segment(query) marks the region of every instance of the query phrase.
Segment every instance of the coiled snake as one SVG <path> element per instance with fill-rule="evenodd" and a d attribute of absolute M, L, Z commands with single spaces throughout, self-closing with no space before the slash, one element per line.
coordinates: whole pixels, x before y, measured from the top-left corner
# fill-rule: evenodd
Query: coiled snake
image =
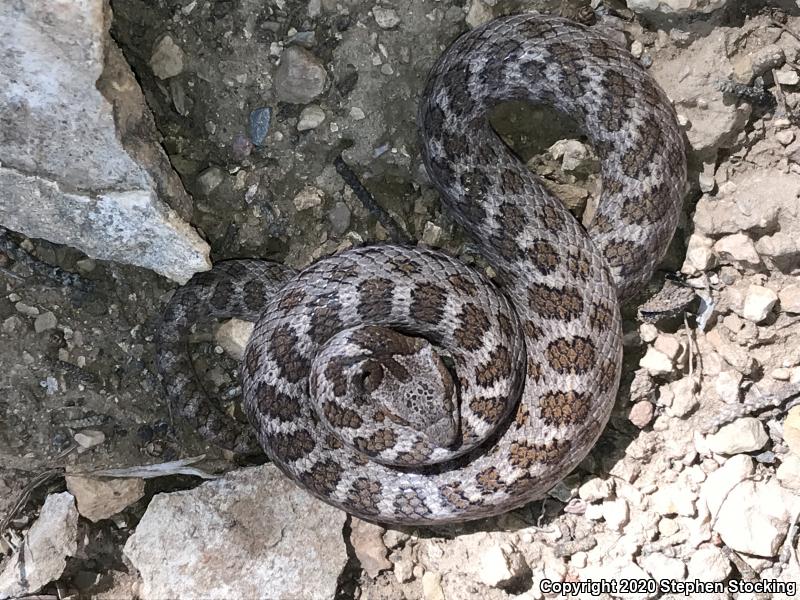
<path fill-rule="evenodd" d="M 239 452 L 252 452 L 259 445 L 284 473 L 317 497 L 360 517 L 388 523 L 419 524 L 462 521 L 499 514 L 542 496 L 586 456 L 606 424 L 618 389 L 622 351 L 619 304 L 648 280 L 671 240 L 676 226 L 686 172 L 684 145 L 672 107 L 662 90 L 626 51 L 594 30 L 561 18 L 527 14 L 496 19 L 458 38 L 434 66 L 420 101 L 418 117 L 425 167 L 451 214 L 474 239 L 497 274 L 495 283 L 445 254 L 421 248 L 387 245 L 354 249 L 320 260 L 299 274 L 276 263 L 251 260 L 224 261 L 178 290 L 170 302 L 158 335 L 158 364 L 174 412 L 190 420 L 209 441 Z M 507 99 L 546 104 L 574 118 L 600 156 L 603 188 L 596 214 L 586 230 L 505 145 L 488 124 L 487 111 Z M 205 394 L 196 381 L 187 349 L 188 328 L 197 320 L 235 316 L 257 321 L 241 365 L 245 410 L 255 431 L 242 431 Z"/>

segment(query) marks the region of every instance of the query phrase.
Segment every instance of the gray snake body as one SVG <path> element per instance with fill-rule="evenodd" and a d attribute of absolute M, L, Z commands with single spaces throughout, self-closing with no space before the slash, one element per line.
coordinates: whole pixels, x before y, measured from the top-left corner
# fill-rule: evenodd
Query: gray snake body
<path fill-rule="evenodd" d="M 375 246 L 351 250 L 320 260 L 299 274 L 277 264 L 260 261 L 226 261 L 195 277 L 172 298 L 158 336 L 158 363 L 174 410 L 192 421 L 210 441 L 238 451 L 252 451 L 255 439 L 278 467 L 314 495 L 357 516 L 382 522 L 417 524 L 463 521 L 502 513 L 542 496 L 588 454 L 607 422 L 618 389 L 622 350 L 619 305 L 649 279 L 675 231 L 686 172 L 683 140 L 667 96 L 627 52 L 597 32 L 564 19 L 528 14 L 497 19 L 460 37 L 434 65 L 418 113 L 424 163 L 450 214 L 473 236 L 497 274 L 496 284 L 442 253 L 404 246 Z M 498 102 L 520 99 L 549 105 L 577 120 L 601 159 L 603 190 L 595 216 L 586 230 L 506 146 L 488 124 L 487 113 Z M 255 432 L 239 432 L 196 384 L 186 346 L 188 328 L 197 320 L 233 316 L 257 321 L 242 364 L 244 404 Z"/>

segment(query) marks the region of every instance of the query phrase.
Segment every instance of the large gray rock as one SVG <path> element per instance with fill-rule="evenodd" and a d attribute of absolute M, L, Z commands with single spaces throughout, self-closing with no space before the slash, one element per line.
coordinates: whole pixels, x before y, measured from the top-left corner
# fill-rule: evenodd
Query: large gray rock
<path fill-rule="evenodd" d="M 95 258 L 119 261 L 149 268 L 177 281 L 184 282 L 195 272 L 209 268 L 208 246 L 175 210 L 187 217 L 191 202 L 158 143 L 158 136 L 136 80 L 108 34 L 109 18 L 104 0 L 77 0 L 70 2 L 41 1 L 0 3 L 0 191 L 0 224 L 23 234 L 73 246 Z"/>
<path fill-rule="evenodd" d="M 237 471 L 188 491 L 156 495 L 124 548 L 125 553 L 142 577 L 139 595 L 143 600 L 166 598 L 262 598 L 286 600 L 328 600 L 334 596 L 337 578 L 348 559 L 342 533 L 346 514 L 314 498 L 291 482 L 272 465 Z"/>
<path fill-rule="evenodd" d="M 59 578 L 63 573 L 68 557 L 76 555 L 78 543 L 78 515 L 73 496 L 67 492 L 52 494 L 47 497 L 36 522 L 32 525 L 18 551 L 5 563 L 5 567 L 0 574 L 0 599 L 16 598 L 33 594 L 49 583 Z"/>

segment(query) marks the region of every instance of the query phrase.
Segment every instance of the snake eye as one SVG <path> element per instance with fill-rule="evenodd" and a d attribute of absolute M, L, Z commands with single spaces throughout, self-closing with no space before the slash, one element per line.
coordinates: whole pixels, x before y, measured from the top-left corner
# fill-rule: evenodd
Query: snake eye
<path fill-rule="evenodd" d="M 361 372 L 354 376 L 353 381 L 356 388 L 367 393 L 372 393 L 379 387 L 383 379 L 383 370 L 381 365 L 376 361 L 368 361 L 364 366 Z"/>

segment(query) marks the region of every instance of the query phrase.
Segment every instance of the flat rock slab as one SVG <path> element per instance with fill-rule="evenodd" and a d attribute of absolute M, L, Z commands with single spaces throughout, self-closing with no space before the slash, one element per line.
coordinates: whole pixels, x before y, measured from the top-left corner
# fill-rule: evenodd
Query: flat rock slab
<path fill-rule="evenodd" d="M 0 224 L 23 234 L 78 248 L 93 258 L 118 261 L 148 268 L 183 283 L 195 272 L 209 269 L 208 246 L 173 208 L 188 216 L 189 198 L 159 144 L 159 137 L 136 80 L 108 34 L 109 19 L 105 0 L 77 0 L 70 2 L 51 0 L 44 2 L 8 2 L 0 4 L 0 196 Z"/>
<path fill-rule="evenodd" d="M 53 494 L 47 497 L 37 520 L 31 527 L 18 551 L 9 559 L 0 575 L 0 599 L 13 598 L 33 594 L 49 583 L 59 578 L 64 570 L 67 558 L 77 553 L 78 515 L 73 496 L 67 492 Z"/>
<path fill-rule="evenodd" d="M 237 471 L 188 491 L 156 495 L 124 549 L 125 554 L 141 575 L 140 597 L 144 600 L 167 598 L 259 598 L 273 600 L 328 600 L 334 597 L 337 579 L 347 560 L 342 530 L 346 514 L 321 502 L 299 488 L 271 464 Z"/>

